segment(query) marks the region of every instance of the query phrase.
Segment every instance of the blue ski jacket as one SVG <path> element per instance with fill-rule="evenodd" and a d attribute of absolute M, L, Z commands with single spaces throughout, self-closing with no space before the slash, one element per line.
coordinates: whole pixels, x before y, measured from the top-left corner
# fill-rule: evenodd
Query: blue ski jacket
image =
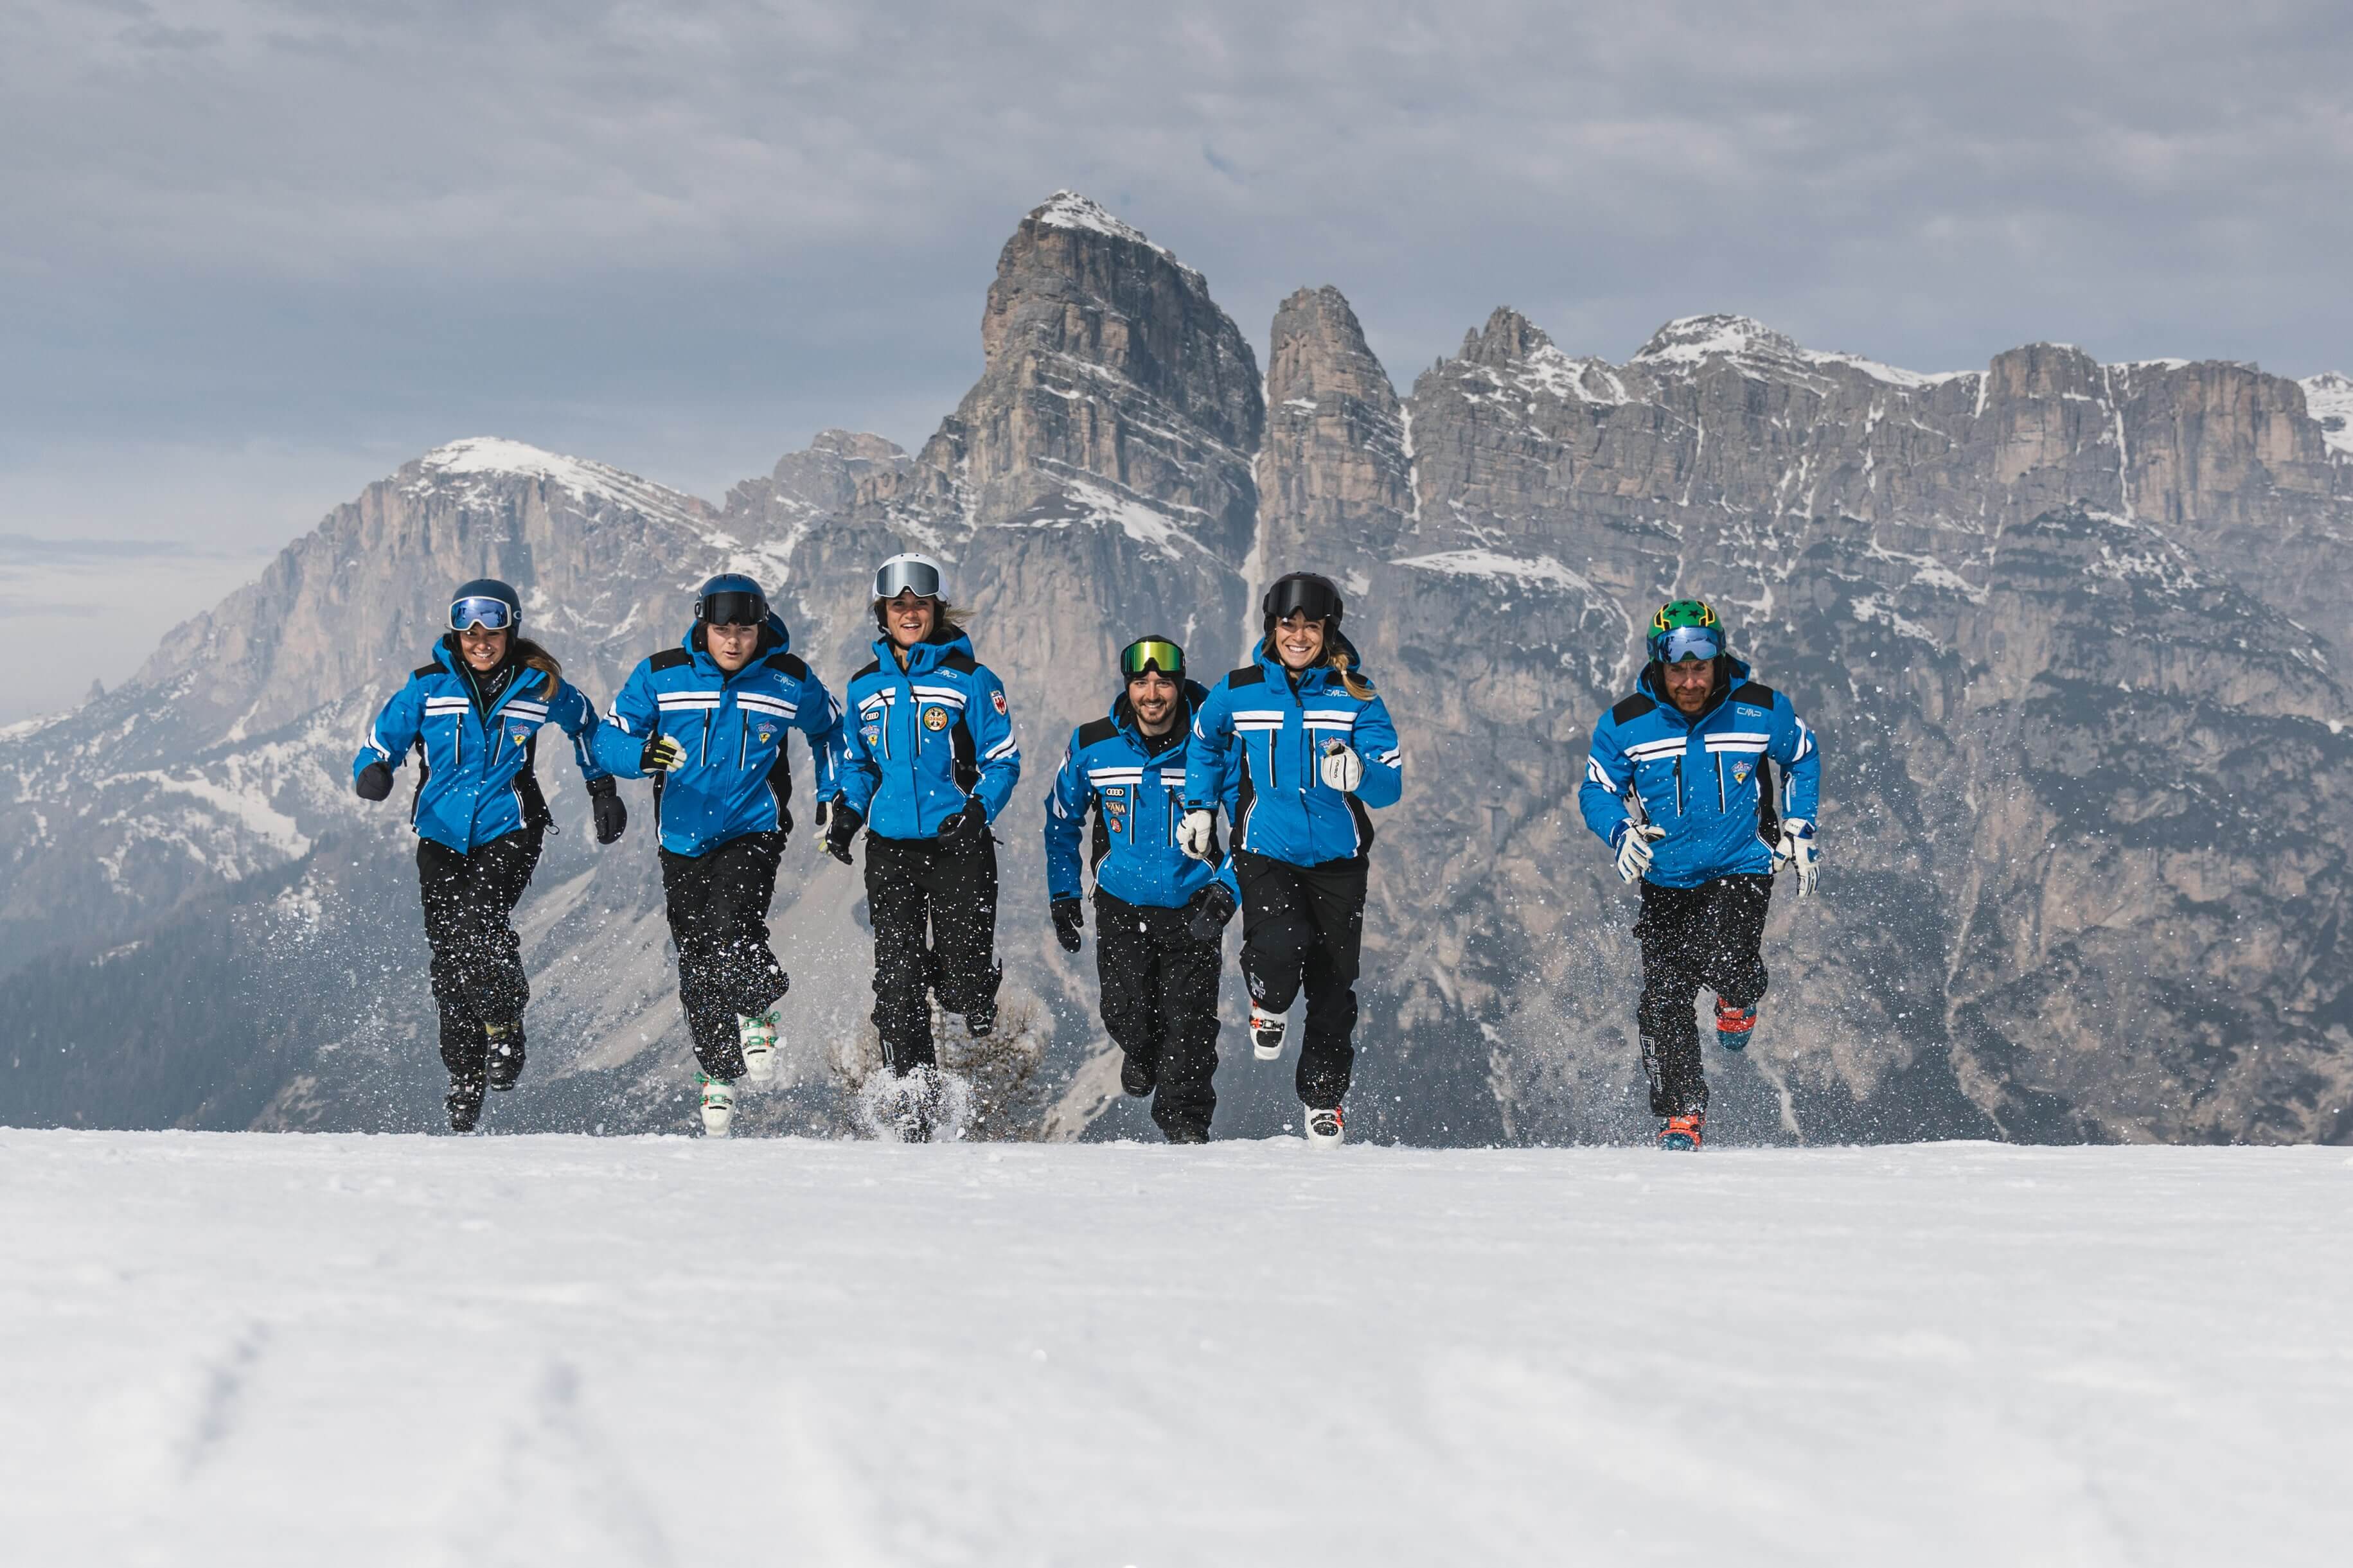
<path fill-rule="evenodd" d="M 1076 728 L 1046 800 L 1044 832 L 1050 900 L 1076 899 L 1082 894 L 1081 837 L 1089 809 L 1094 810 L 1091 859 L 1099 889 L 1132 905 L 1181 908 L 1219 874 L 1217 867 L 1187 856 L 1177 844 L 1176 828 L 1183 814 L 1188 745 L 1184 729 L 1175 731 L 1175 742 L 1152 752 L 1123 690 L 1107 717 Z M 1186 707 L 1197 713 L 1209 694 L 1197 683 L 1185 683 Z M 1221 797 L 1230 815 L 1234 807 L 1235 769 Z"/>
<path fill-rule="evenodd" d="M 1231 845 L 1291 864 L 1307 866 L 1360 856 L 1368 850 L 1375 837 L 1366 809 L 1393 805 L 1402 794 L 1401 746 L 1385 704 L 1377 692 L 1360 699 L 1350 694 L 1336 671 L 1320 664 L 1293 678 L 1261 640 L 1252 664 L 1223 677 L 1198 709 L 1187 751 L 1187 809 L 1215 809 L 1225 794 L 1229 771 L 1235 774 Z M 1322 782 L 1319 763 L 1326 744 L 1347 742 L 1361 757 L 1365 773 L 1357 792 L 1345 795 Z M 1335 644 L 1357 664 L 1355 647 L 1335 633 Z M 1369 689 L 1371 681 L 1356 669 L 1357 679 Z"/>
<path fill-rule="evenodd" d="M 411 823 L 417 835 L 464 853 L 547 817 L 533 766 L 539 729 L 551 721 L 571 737 L 584 781 L 606 776 L 587 743 L 597 724 L 593 706 L 575 686 L 528 665 L 517 668 L 486 712 L 478 706 L 474 680 L 460 667 L 461 657 L 446 638 L 435 647 L 433 661 L 417 668 L 383 707 L 353 763 L 353 779 L 375 762 L 399 768 L 413 749 L 420 762 L 420 775 L 411 808 Z"/>
<path fill-rule="evenodd" d="M 1667 832 L 1653 847 L 1653 865 L 1644 879 L 1667 888 L 1691 888 L 1730 874 L 1769 872 L 1773 846 L 1766 836 L 1780 815 L 1814 821 L 1819 801 L 1820 753 L 1814 736 L 1785 695 L 1750 679 L 1750 666 L 1728 657 L 1709 705 L 1696 717 L 1685 716 L 1653 683 L 1654 669 L 1645 669 L 1633 693 L 1598 719 L 1578 803 L 1588 828 L 1614 848 L 1619 826 L 1629 820 L 1628 792 L 1639 800 L 1643 818 Z M 1786 788 L 1778 798 L 1765 792 L 1768 759 L 1786 773 Z"/>
<path fill-rule="evenodd" d="M 685 747 L 686 762 L 655 782 L 655 803 L 662 848 L 691 858 L 745 835 L 790 826 L 791 780 L 785 739 L 787 729 L 800 729 L 810 742 L 814 795 L 821 803 L 837 794 L 841 745 L 840 712 L 824 684 L 789 647 L 789 634 L 781 617 L 772 613 L 752 659 L 730 676 L 701 645 L 700 627 L 690 630 L 680 646 L 649 657 L 632 672 L 596 734 L 595 752 L 602 765 L 623 777 L 642 777 L 642 749 L 658 733 L 674 737 Z"/>
<path fill-rule="evenodd" d="M 1006 806 L 1020 774 L 1020 756 L 1002 684 L 995 673 L 975 659 L 969 639 L 962 631 L 950 630 L 909 650 L 907 667 L 902 671 L 887 637 L 873 641 L 876 659 L 852 677 L 848 692 L 849 717 L 840 778 L 840 800 L 861 816 L 870 830 L 887 839 L 929 838 L 970 799 L 978 801 L 992 823 Z"/>

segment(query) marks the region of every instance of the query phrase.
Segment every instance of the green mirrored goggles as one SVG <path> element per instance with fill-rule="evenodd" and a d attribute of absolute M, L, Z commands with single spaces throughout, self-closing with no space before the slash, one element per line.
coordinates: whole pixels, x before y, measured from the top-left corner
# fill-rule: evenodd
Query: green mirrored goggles
<path fill-rule="evenodd" d="M 1121 653 L 1120 665 L 1124 676 L 1130 680 L 1155 671 L 1173 679 L 1181 679 L 1185 672 L 1185 658 L 1181 647 L 1164 638 L 1147 637 L 1131 643 Z"/>

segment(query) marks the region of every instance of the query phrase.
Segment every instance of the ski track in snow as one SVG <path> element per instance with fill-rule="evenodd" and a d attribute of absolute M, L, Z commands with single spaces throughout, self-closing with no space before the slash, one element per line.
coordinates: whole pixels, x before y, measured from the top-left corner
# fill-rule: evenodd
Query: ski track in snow
<path fill-rule="evenodd" d="M 1210 1146 L 893 1146 L 804 1142 L 1 1132 L 0 1537 L 18 1563 L 2176 1563 L 2325 1560 L 2353 1533 L 2353 1347 L 2344 1332 L 2353 1163 L 2341 1150 L 2024 1149 L 1979 1144 L 1711 1152 L 1345 1150 L 1319 1158 L 1291 1140 Z"/>

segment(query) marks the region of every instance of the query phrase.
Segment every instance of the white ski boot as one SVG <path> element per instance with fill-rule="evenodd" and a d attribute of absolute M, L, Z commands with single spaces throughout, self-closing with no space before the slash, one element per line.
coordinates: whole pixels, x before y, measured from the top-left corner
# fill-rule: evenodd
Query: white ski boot
<path fill-rule="evenodd" d="M 774 1084 L 776 1075 L 776 1062 L 780 1041 L 778 1010 L 772 1008 L 763 1014 L 739 1019 L 739 1040 L 745 1066 L 744 1081 L 750 1088 L 765 1088 Z"/>
<path fill-rule="evenodd" d="M 1269 1014 L 1253 1005 L 1250 1012 L 1249 1028 L 1253 1043 L 1255 1058 L 1269 1061 L 1279 1059 L 1282 1051 L 1286 1023 L 1283 1016 Z"/>
<path fill-rule="evenodd" d="M 1305 1113 L 1306 1140 L 1311 1149 L 1326 1150 L 1338 1147 L 1343 1142 L 1345 1134 L 1343 1111 L 1337 1105 L 1328 1109 L 1307 1108 Z"/>
<path fill-rule="evenodd" d="M 729 1136 L 734 1099 L 733 1085 L 729 1081 L 698 1072 L 701 1114 L 705 1136 L 709 1138 L 725 1138 Z"/>

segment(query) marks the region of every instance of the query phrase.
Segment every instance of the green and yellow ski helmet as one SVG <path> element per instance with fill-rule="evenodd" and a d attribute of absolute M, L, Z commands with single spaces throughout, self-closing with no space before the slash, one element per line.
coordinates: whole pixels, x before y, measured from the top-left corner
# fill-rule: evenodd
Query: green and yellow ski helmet
<path fill-rule="evenodd" d="M 1725 626 L 1709 603 L 1695 599 L 1679 599 L 1663 604 L 1653 617 L 1646 643 L 1651 659 L 1662 664 L 1719 658 L 1726 651 Z"/>

